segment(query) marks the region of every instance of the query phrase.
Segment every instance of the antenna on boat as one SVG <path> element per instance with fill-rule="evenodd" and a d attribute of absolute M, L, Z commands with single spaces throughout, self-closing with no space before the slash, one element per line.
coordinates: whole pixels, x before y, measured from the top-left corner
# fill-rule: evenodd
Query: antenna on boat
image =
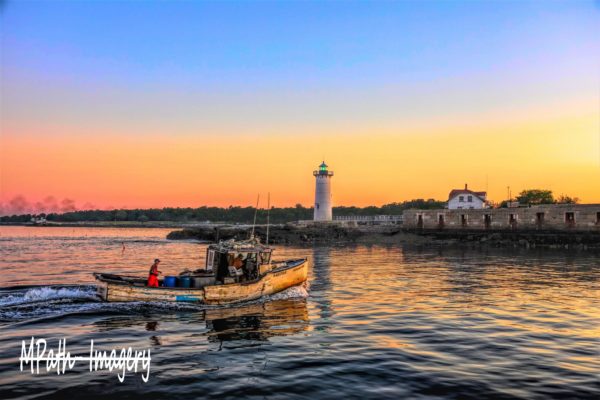
<path fill-rule="evenodd" d="M 268 245 L 269 241 L 269 225 L 270 207 L 270 192 L 268 192 L 268 196 L 267 213 L 267 218 L 266 237 L 266 245 Z"/>
<path fill-rule="evenodd" d="M 250 239 L 253 239 L 254 237 L 255 228 L 256 222 L 257 213 L 259 204 L 260 194 L 258 194 L 257 197 L 257 202 L 256 204 L 254 217 L 252 229 Z"/>

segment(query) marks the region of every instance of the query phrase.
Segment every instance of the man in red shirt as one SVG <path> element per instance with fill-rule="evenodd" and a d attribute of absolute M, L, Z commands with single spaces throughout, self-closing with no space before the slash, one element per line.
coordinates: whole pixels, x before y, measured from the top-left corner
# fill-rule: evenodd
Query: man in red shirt
<path fill-rule="evenodd" d="M 147 284 L 148 287 L 159 287 L 158 276 L 158 275 L 162 273 L 162 272 L 158 270 L 158 265 L 161 261 L 159 259 L 155 259 L 153 264 L 150 269 Z"/>

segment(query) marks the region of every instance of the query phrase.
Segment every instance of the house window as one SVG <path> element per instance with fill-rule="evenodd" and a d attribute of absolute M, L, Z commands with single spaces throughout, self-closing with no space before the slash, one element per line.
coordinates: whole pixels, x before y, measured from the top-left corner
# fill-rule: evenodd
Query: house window
<path fill-rule="evenodd" d="M 472 202 L 473 200 L 472 196 L 470 194 L 467 198 L 468 203 L 469 202 Z"/>
<path fill-rule="evenodd" d="M 464 202 L 464 196 L 459 196 L 459 202 Z"/>

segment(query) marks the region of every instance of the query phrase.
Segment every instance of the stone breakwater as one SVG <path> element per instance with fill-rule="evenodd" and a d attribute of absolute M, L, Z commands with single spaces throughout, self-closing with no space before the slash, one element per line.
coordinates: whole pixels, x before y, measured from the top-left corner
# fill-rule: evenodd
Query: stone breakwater
<path fill-rule="evenodd" d="M 269 229 L 269 243 L 274 244 L 308 244 L 320 242 L 352 242 L 363 234 L 356 229 L 350 229 L 333 226 L 327 226 L 315 228 L 299 228 L 285 225 L 287 226 L 271 226 Z M 171 232 L 167 235 L 167 239 L 175 240 L 186 239 L 192 239 L 211 242 L 216 242 L 220 240 L 227 240 L 231 239 L 240 240 L 248 239 L 253 228 L 246 226 L 213 226 L 211 227 L 203 227 L 189 228 Z M 256 226 L 254 234 L 264 243 L 266 240 L 266 227 L 260 226 Z"/>
<path fill-rule="evenodd" d="M 281 225 L 271 226 L 269 230 L 269 243 L 283 245 L 344 244 L 393 244 L 438 246 L 497 247 L 547 248 L 589 250 L 600 250 L 600 233 L 596 232 L 532 231 L 511 231 L 505 230 L 489 231 L 457 229 L 453 230 L 426 230 L 401 228 L 397 226 L 364 226 L 352 227 L 323 224 L 305 227 L 290 225 Z M 250 236 L 252 228 L 248 226 L 234 226 L 212 226 L 187 228 L 170 232 L 166 238 L 172 240 L 197 240 L 209 242 L 232 239 L 241 240 L 246 239 Z M 256 226 L 255 233 L 264 244 L 266 238 L 266 226 Z"/>
<path fill-rule="evenodd" d="M 325 224 L 316 226 L 302 227 L 289 225 L 277 225 L 269 227 L 269 244 L 303 245 L 320 244 L 338 244 L 371 242 L 408 241 L 414 240 L 419 241 L 427 240 L 416 235 L 403 233 L 398 226 L 347 227 Z M 241 240 L 249 238 L 252 228 L 247 226 L 208 226 L 202 227 L 188 228 L 171 232 L 167 235 L 167 239 L 174 240 L 198 240 L 210 242 L 232 239 Z M 254 233 L 264 243 L 266 239 L 266 226 L 257 226 Z"/>
<path fill-rule="evenodd" d="M 434 243 L 447 244 L 462 243 L 472 245 L 484 245 L 490 247 L 513 247 L 536 248 L 573 249 L 584 250 L 600 250 L 600 232 L 573 231 L 569 232 L 553 230 L 521 230 L 517 231 L 503 230 L 488 231 L 456 229 L 454 230 L 433 230 L 405 229 L 406 232 L 411 232 L 429 240 Z"/>

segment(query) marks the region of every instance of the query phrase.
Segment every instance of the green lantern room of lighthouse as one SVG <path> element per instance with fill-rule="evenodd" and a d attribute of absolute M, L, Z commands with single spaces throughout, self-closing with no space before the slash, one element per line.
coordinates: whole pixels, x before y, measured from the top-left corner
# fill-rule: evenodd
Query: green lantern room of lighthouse
<path fill-rule="evenodd" d="M 324 161 L 319 165 L 318 170 L 314 171 L 313 170 L 313 175 L 316 176 L 324 176 L 329 177 L 333 176 L 333 172 L 332 172 L 328 170 L 328 166 Z"/>

